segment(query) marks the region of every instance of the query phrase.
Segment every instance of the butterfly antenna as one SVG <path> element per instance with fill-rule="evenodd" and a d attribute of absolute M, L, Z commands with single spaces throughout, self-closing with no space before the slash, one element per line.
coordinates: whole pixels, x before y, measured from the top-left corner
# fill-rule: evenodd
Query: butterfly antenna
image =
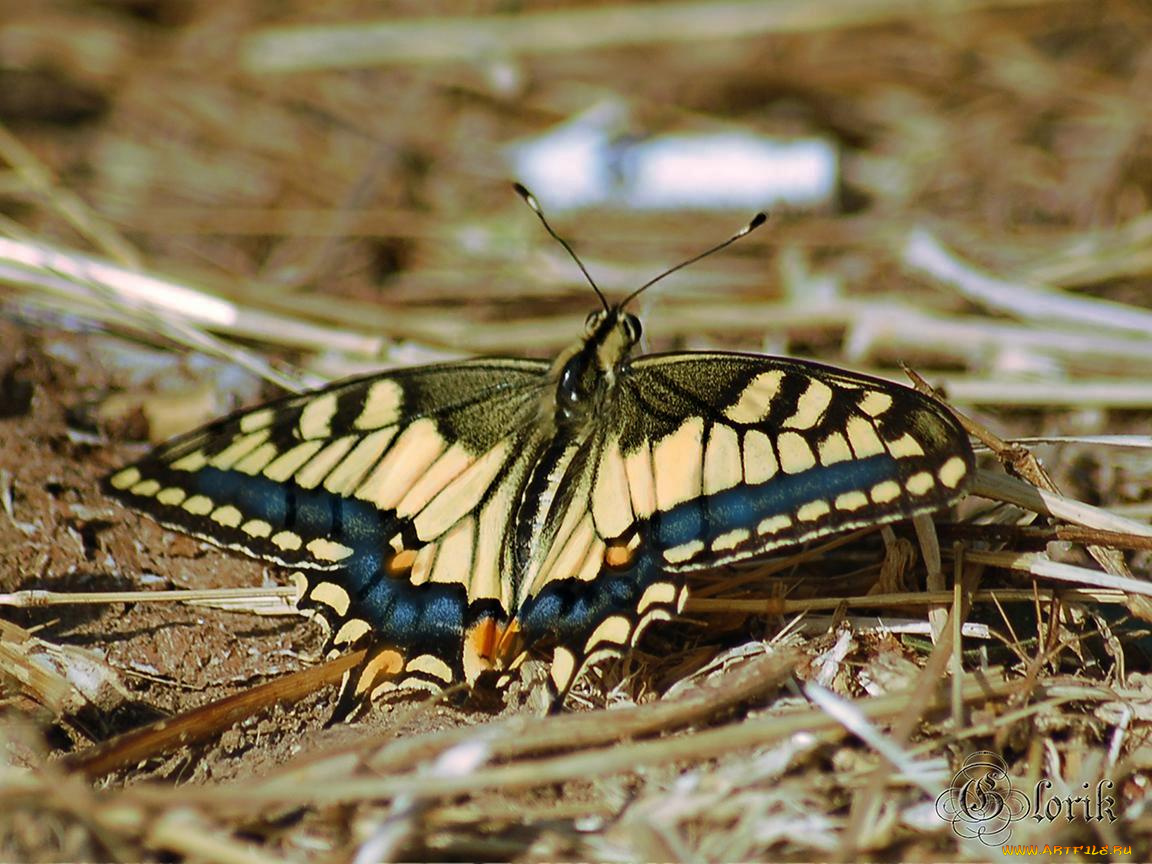
<path fill-rule="evenodd" d="M 618 308 L 623 308 L 648 288 L 672 274 L 688 266 L 725 248 L 745 236 L 765 223 L 767 216 L 764 212 L 758 212 L 747 225 L 726 240 L 713 247 L 666 270 L 650 280 L 630 294 L 619 304 Z"/>
<path fill-rule="evenodd" d="M 587 281 L 594 291 L 604 307 L 607 312 L 610 307 L 605 297 L 590 275 L 585 266 L 572 248 L 549 224 L 535 196 L 525 187 L 519 183 L 514 183 L 513 187 L 515 191 L 535 213 L 547 231 L 553 239 L 560 243 L 577 265 Z"/>

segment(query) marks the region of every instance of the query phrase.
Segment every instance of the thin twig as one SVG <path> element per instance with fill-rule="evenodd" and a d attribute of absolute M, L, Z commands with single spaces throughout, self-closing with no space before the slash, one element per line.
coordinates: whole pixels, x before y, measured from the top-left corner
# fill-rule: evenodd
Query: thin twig
<path fill-rule="evenodd" d="M 928 275 L 959 292 L 965 297 L 993 309 L 1010 313 L 1027 320 L 1055 321 L 1152 335 L 1152 313 L 1142 308 L 1107 300 L 1077 297 L 1059 291 L 999 279 L 979 270 L 973 265 L 947 250 L 939 240 L 925 230 L 917 229 L 909 235 L 902 254 L 903 261 L 909 268 Z"/>
<path fill-rule="evenodd" d="M 903 0 L 826 0 L 819 5 L 793 0 L 718 0 L 711 2 L 678 2 L 654 7 L 650 5 L 624 5 L 506 15 L 422 18 L 403 21 L 359 21 L 354 24 L 267 28 L 249 36 L 241 48 L 242 63 L 251 72 L 278 73 L 375 66 L 385 64 L 454 63 L 520 55 L 540 55 L 601 50 L 608 47 L 741 39 L 767 34 L 795 33 L 861 27 L 901 19 L 921 20 L 928 15 L 987 8 L 1047 5 L 1052 0 L 967 0 L 963 7 Z"/>

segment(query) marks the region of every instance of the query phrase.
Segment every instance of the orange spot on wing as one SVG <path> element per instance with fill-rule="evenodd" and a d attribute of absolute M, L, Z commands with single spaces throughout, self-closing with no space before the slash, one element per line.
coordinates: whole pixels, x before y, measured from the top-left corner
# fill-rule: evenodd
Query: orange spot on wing
<path fill-rule="evenodd" d="M 612 543 L 606 547 L 604 555 L 604 561 L 606 565 L 612 568 L 623 568 L 629 566 L 633 561 L 635 557 L 635 550 L 622 543 Z"/>
<path fill-rule="evenodd" d="M 408 576 L 416 559 L 417 551 L 406 549 L 395 554 L 387 564 L 387 568 L 388 574 L 394 578 L 404 577 Z"/>
<path fill-rule="evenodd" d="M 496 620 L 490 617 L 485 617 L 476 623 L 468 633 L 468 640 L 480 657 L 491 658 L 497 641 L 498 626 Z"/>
<path fill-rule="evenodd" d="M 513 619 L 502 627 L 496 647 L 497 656 L 501 659 L 508 660 L 515 659 L 523 650 L 523 642 L 519 625 L 517 620 Z"/>
<path fill-rule="evenodd" d="M 523 651 L 523 647 L 518 623 L 514 620 L 503 624 L 494 618 L 486 617 L 476 622 L 467 632 L 464 643 L 463 660 L 465 679 L 471 684 L 482 672 L 494 669 L 506 669 Z"/>

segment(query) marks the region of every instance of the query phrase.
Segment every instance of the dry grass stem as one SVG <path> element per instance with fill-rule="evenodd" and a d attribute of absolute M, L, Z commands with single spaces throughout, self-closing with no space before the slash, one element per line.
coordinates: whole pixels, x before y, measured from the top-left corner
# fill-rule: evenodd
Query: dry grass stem
<path fill-rule="evenodd" d="M 291 610 L 291 614 L 297 614 L 294 603 L 295 589 L 290 587 L 268 587 L 260 588 L 95 592 L 55 592 L 35 589 L 4 594 L 0 594 L 0 606 L 27 609 L 58 605 L 128 603 L 166 603 L 179 602 L 223 608 L 236 608 L 267 613 L 274 610 Z"/>
<path fill-rule="evenodd" d="M 257 782 L 225 788 L 191 789 L 142 788 L 125 790 L 125 799 L 154 804 L 178 800 L 214 809 L 247 809 L 279 804 L 323 806 L 364 800 L 393 798 L 398 795 L 445 796 L 472 794 L 485 789 L 499 789 L 505 792 L 574 780 L 631 772 L 649 766 L 712 758 L 801 734 L 834 740 L 842 734 L 841 722 L 815 709 L 802 710 L 671 738 L 618 745 L 605 749 L 479 770 L 465 777 L 430 777 L 410 776 L 334 780 L 316 789 L 273 782 Z M 909 694 L 901 693 L 861 700 L 857 707 L 860 715 L 874 722 L 905 712 Z M 991 681 L 986 676 L 969 676 L 963 685 L 963 700 L 976 703 L 1009 695 L 1017 688 L 1013 683 Z M 945 707 L 946 703 L 929 698 L 925 706 L 931 710 Z"/>
<path fill-rule="evenodd" d="M 995 500 L 1013 504 L 1038 513 L 1062 519 L 1085 527 L 1130 534 L 1142 537 L 1152 537 L 1152 526 L 1119 516 L 1104 509 L 1039 489 L 1033 485 L 1008 476 L 980 470 L 973 486 L 974 494 Z"/>
<path fill-rule="evenodd" d="M 478 60 L 499 56 L 583 52 L 612 47 L 651 44 L 671 44 L 868 26 L 931 14 L 947 15 L 986 8 L 1055 4 L 1056 0 L 967 0 L 960 6 L 949 4 L 928 6 L 909 0 L 827 0 L 817 6 L 795 0 L 709 0 L 705 2 L 680 2 L 659 7 L 623 4 L 603 8 L 546 11 L 514 16 L 484 16 L 398 21 L 366 21 L 344 26 L 309 25 L 285 28 L 268 28 L 250 35 L 242 47 L 242 62 L 249 71 L 268 74 L 362 67 L 389 64 L 459 63 L 462 57 Z"/>
<path fill-rule="evenodd" d="M 364 651 L 347 654 L 321 665 L 279 678 L 174 718 L 166 718 L 138 728 L 83 751 L 69 755 L 64 761 L 66 766 L 94 778 L 170 751 L 214 738 L 229 727 L 270 706 L 282 702 L 290 704 L 335 681 L 364 658 Z"/>
<path fill-rule="evenodd" d="M 42 296 L 34 299 L 48 307 L 177 339 L 192 347 L 240 362 L 245 352 L 210 341 L 203 329 L 257 339 L 276 345 L 332 349 L 371 355 L 382 348 L 378 338 L 360 337 L 346 331 L 319 327 L 302 321 L 244 307 L 208 291 L 105 262 L 88 255 L 43 244 L 0 238 L 0 278 L 8 283 L 50 294 L 50 300 Z M 284 377 L 260 358 L 248 361 L 264 377 L 291 389 L 300 389 L 302 383 Z"/>
<path fill-rule="evenodd" d="M 954 592 L 948 591 L 885 594 L 871 594 L 867 596 L 793 600 L 780 598 L 752 599 L 706 599 L 690 598 L 684 610 L 690 614 L 722 614 L 731 612 L 767 615 L 790 615 L 805 612 L 832 611 L 842 606 L 846 608 L 905 608 L 928 607 L 952 602 Z M 1117 589 L 1090 590 L 1086 589 L 993 589 L 977 592 L 971 596 L 972 602 L 1023 603 L 1048 603 L 1054 600 L 1065 602 L 1087 602 L 1107 604 L 1124 604 L 1127 593 Z"/>
<path fill-rule="evenodd" d="M 1044 555 L 1032 553 L 998 552 L 985 552 L 970 550 L 965 553 L 965 560 L 1024 572 L 1037 577 L 1086 586 L 1123 592 L 1128 595 L 1143 596 L 1152 596 L 1152 581 L 1114 576 L 1085 568 L 1053 561 Z"/>
<path fill-rule="evenodd" d="M 1147 335 L 1152 334 L 1152 313 L 1140 307 L 1101 300 L 1075 297 L 1052 290 L 998 279 L 979 271 L 950 252 L 932 235 L 922 230 L 916 230 L 909 237 L 902 254 L 903 261 L 913 270 L 931 276 L 982 306 L 1009 313 L 1028 321 L 1054 321 L 1121 331 L 1131 331 Z"/>

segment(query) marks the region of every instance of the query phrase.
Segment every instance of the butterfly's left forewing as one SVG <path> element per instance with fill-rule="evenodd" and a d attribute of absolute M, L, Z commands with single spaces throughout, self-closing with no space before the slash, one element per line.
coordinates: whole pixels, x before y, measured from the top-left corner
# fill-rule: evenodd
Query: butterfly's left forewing
<path fill-rule="evenodd" d="M 945 406 L 906 387 L 814 363 L 742 354 L 700 354 L 646 356 L 632 363 L 628 377 L 631 407 L 622 434 L 626 450 L 648 430 L 653 434 L 653 469 L 656 476 L 681 464 L 698 464 L 700 469 L 676 488 L 659 489 L 650 527 L 651 541 L 661 551 L 665 567 L 683 571 L 729 563 L 852 528 L 895 521 L 947 507 L 963 496 L 975 462 L 966 433 Z"/>
<path fill-rule="evenodd" d="M 590 658 L 632 646 L 649 621 L 674 615 L 684 599 L 682 573 L 756 557 L 775 549 L 858 527 L 890 522 L 941 509 L 961 498 L 974 465 L 971 448 L 961 427 L 944 406 L 905 387 L 815 364 L 761 356 L 724 353 L 649 355 L 625 364 L 618 373 L 618 387 L 596 432 L 573 459 L 553 537 L 540 556 L 521 603 L 521 624 L 532 639 L 554 639 L 559 646 L 553 666 L 553 684 L 561 695 Z"/>

